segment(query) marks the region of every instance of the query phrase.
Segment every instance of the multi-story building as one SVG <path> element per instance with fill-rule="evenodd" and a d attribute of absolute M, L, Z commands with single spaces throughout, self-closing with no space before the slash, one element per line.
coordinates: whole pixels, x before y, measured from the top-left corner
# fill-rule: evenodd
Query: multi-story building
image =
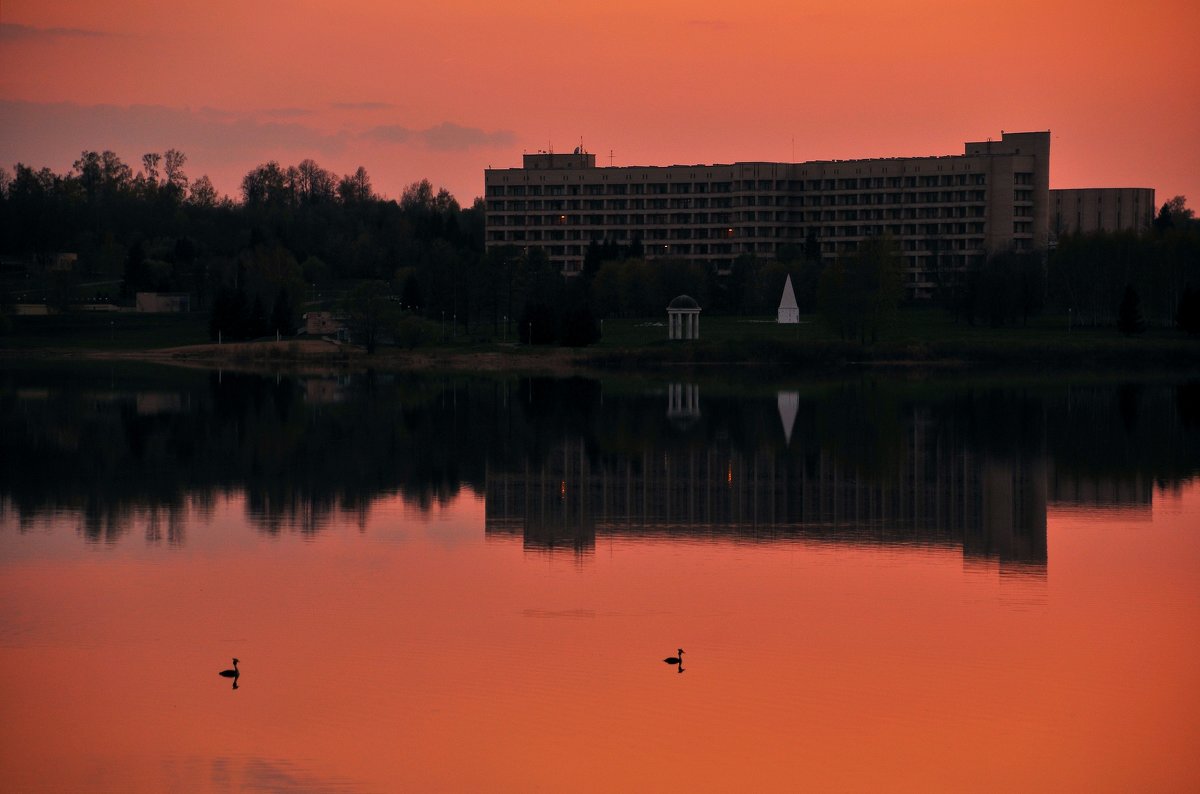
<path fill-rule="evenodd" d="M 1130 231 L 1139 232 L 1148 230 L 1152 225 L 1155 214 L 1155 191 L 1151 188 L 1085 188 L 1081 189 L 1051 189 L 1050 194 L 1050 234 L 1052 240 L 1060 236 L 1073 233 Z"/>
<path fill-rule="evenodd" d="M 968 142 L 960 155 L 787 163 L 746 162 L 718 165 L 597 167 L 594 155 L 577 149 L 573 154 L 538 153 L 524 155 L 522 168 L 485 170 L 486 245 L 540 246 L 566 275 L 580 272 L 589 245 L 594 241 L 640 248 L 645 258 L 678 257 L 726 269 L 741 255 L 774 258 L 785 245 L 818 245 L 822 257 L 833 258 L 853 251 L 868 236 L 890 235 L 904 256 L 906 293 L 913 298 L 927 297 L 956 272 L 996 251 L 1041 249 L 1047 245 L 1049 230 L 1049 132 L 1003 133 L 999 141 Z"/>

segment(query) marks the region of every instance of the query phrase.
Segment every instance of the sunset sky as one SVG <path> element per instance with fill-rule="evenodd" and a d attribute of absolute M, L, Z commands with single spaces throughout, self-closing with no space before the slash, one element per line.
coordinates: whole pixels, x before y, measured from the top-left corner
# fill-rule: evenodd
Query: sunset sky
<path fill-rule="evenodd" d="M 111 149 L 135 167 L 143 153 L 177 147 L 188 155 L 187 175 L 209 174 L 220 191 L 236 195 L 242 174 L 271 158 L 290 165 L 308 157 L 341 175 L 365 165 L 378 192 L 394 197 L 421 177 L 448 188 L 465 204 L 482 192 L 483 168 L 519 166 L 522 151 L 569 151 L 581 142 L 602 163 L 620 165 L 828 159 L 961 153 L 963 141 L 999 137 L 1001 131 L 1052 130 L 1051 187 L 1152 186 L 1158 203 L 1182 192 L 1200 206 L 1200 5 L 1193 0 L 1007 0 L 713 1 L 708 0 L 498 1 L 315 0 L 3 0 L 0 4 L 0 165 L 26 164 L 65 172 L 83 149 Z"/>

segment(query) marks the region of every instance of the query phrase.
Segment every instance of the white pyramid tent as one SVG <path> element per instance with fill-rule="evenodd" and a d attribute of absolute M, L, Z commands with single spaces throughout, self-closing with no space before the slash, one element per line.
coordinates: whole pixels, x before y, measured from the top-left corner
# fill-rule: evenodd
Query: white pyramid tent
<path fill-rule="evenodd" d="M 791 281 L 790 276 L 788 274 L 784 287 L 780 303 L 778 308 L 777 323 L 782 324 L 793 324 L 798 323 L 798 307 Z"/>

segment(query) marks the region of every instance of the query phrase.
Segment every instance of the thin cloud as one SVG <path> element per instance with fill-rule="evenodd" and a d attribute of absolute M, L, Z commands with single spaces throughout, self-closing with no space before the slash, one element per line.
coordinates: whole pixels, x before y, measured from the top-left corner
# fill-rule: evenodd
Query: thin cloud
<path fill-rule="evenodd" d="M 479 128 L 469 127 L 450 122 L 443 122 L 428 128 L 416 130 L 400 125 L 383 125 L 372 128 L 363 134 L 363 138 L 392 143 L 402 143 L 417 142 L 433 150 L 444 151 L 461 151 L 478 147 L 500 147 L 511 146 L 515 141 L 515 134 L 507 129 L 489 132 Z"/>
<path fill-rule="evenodd" d="M 464 150 L 478 146 L 487 147 L 512 145 L 515 141 L 515 135 L 510 131 L 504 130 L 488 132 L 481 129 L 462 126 L 451 122 L 444 122 L 419 133 L 422 141 L 431 148 L 442 150 Z"/>
<path fill-rule="evenodd" d="M 272 108 L 261 111 L 262 115 L 273 117 L 286 118 L 298 117 L 310 115 L 314 112 L 310 109 L 295 107 L 282 107 L 280 108 Z"/>
<path fill-rule="evenodd" d="M 41 41 L 64 38 L 108 38 L 117 35 L 106 31 L 77 28 L 62 27 L 42 28 L 12 23 L 0 23 L 0 41 L 10 42 L 23 41 Z"/>
<path fill-rule="evenodd" d="M 176 148 L 186 153 L 192 161 L 222 162 L 253 158 L 276 159 L 281 151 L 331 153 L 343 150 L 347 135 L 325 133 L 298 122 L 261 120 L 207 108 L 196 110 L 153 105 L 112 106 L 0 100 L 0 116 L 6 120 L 0 127 L 0 163 L 22 162 L 52 165 L 83 150 L 112 149 L 128 159 L 145 152 Z"/>
<path fill-rule="evenodd" d="M 390 109 L 394 107 L 392 103 L 373 101 L 365 101 L 363 102 L 336 102 L 330 103 L 330 107 L 334 109 L 345 110 L 377 110 Z"/>
<path fill-rule="evenodd" d="M 368 139 L 391 143 L 405 143 L 412 139 L 414 133 L 409 129 L 400 125 L 381 125 L 364 132 L 363 137 Z"/>

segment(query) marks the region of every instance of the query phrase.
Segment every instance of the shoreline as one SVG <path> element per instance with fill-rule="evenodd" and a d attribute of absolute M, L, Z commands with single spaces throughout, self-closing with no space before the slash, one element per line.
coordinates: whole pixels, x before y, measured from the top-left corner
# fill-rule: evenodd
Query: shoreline
<path fill-rule="evenodd" d="M 612 348 L 516 347 L 405 349 L 384 347 L 369 355 L 359 346 L 316 340 L 291 340 L 189 345 L 146 349 L 51 347 L 0 348 L 0 359 L 50 361 L 125 361 L 196 369 L 317 375 L 377 371 L 517 373 L 559 376 L 728 369 L 806 372 L 915 371 L 961 372 L 999 370 L 1050 372 L 1173 370 L 1200 373 L 1200 342 L 1189 340 L 1117 340 L 1129 345 L 1109 344 L 1091 347 L 1008 344 L 970 345 L 956 344 L 882 345 L 870 348 L 853 344 L 745 345 L 711 342 L 685 346 L 657 346 L 646 348 Z"/>

